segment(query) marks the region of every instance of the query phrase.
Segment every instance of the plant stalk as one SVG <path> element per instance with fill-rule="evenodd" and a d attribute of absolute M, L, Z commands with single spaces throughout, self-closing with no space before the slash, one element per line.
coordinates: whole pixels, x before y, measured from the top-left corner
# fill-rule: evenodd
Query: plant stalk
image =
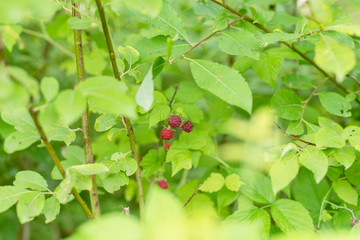
<path fill-rule="evenodd" d="M 32 107 L 29 107 L 29 112 L 34 122 L 41 139 L 45 145 L 45 146 L 53 161 L 56 166 L 64 179 L 65 177 L 65 171 L 63 167 L 60 162 L 59 158 L 58 158 L 56 153 L 49 141 L 44 131 L 37 118 L 37 116 L 35 112 Z M 90 219 L 94 219 L 95 218 L 93 214 L 85 202 L 81 197 L 77 191 L 73 187 L 72 192 L 72 193 L 87 215 Z"/>
<path fill-rule="evenodd" d="M 144 208 L 144 198 L 142 182 L 141 177 L 140 158 L 136 151 L 136 145 L 134 133 L 130 120 L 124 117 L 124 124 L 128 133 L 129 140 L 132 153 L 134 158 L 137 162 L 136 179 L 138 189 L 139 205 L 139 210 L 140 220 L 144 219 L 143 218 Z M 102 5 L 101 0 L 95 0 L 100 16 L 101 21 L 105 39 L 107 44 L 109 55 L 115 78 L 121 81 L 120 73 L 118 69 L 115 55 L 112 41 L 107 22 L 103 6 Z"/>
<path fill-rule="evenodd" d="M 94 160 L 92 150 L 90 130 L 89 123 L 89 119 L 88 106 L 85 111 L 82 113 L 81 118 L 83 133 L 83 142 L 86 161 L 87 164 L 93 164 Z M 75 50 L 77 69 L 78 81 L 79 83 L 85 80 L 85 72 L 83 52 L 82 39 L 82 30 L 74 29 L 74 36 Z M 92 183 L 92 187 L 90 191 L 90 197 L 91 207 L 95 217 L 97 218 L 100 217 L 100 208 L 98 195 L 97 190 L 96 176 L 91 174 L 90 178 Z M 73 3 L 72 13 L 73 17 L 81 18 L 80 14 L 77 10 L 77 4 Z"/>

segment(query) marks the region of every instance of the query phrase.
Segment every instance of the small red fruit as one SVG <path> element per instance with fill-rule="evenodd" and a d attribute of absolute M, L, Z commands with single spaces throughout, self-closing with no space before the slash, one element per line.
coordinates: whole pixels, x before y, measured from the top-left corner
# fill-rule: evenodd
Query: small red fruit
<path fill-rule="evenodd" d="M 182 128 L 184 131 L 189 133 L 190 132 L 193 130 L 193 125 L 190 121 L 186 121 L 182 126 Z"/>
<path fill-rule="evenodd" d="M 167 152 L 168 151 L 170 147 L 170 144 L 166 143 L 165 142 L 164 148 Z"/>
<path fill-rule="evenodd" d="M 161 180 L 157 182 L 160 188 L 164 189 L 168 189 L 168 184 L 166 180 L 164 179 L 162 180 Z"/>
<path fill-rule="evenodd" d="M 174 133 L 173 131 L 167 128 L 163 128 L 161 131 L 161 137 L 165 140 L 169 140 L 173 137 Z"/>
<path fill-rule="evenodd" d="M 168 124 L 173 128 L 177 128 L 180 127 L 180 126 L 182 122 L 181 118 L 177 115 L 171 115 L 168 120 Z"/>

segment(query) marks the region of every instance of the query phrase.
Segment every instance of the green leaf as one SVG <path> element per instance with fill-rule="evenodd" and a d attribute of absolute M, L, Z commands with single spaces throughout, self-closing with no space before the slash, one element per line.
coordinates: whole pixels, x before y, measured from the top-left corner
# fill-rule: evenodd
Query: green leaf
<path fill-rule="evenodd" d="M 236 211 L 231 215 L 225 219 L 225 222 L 238 223 L 242 223 L 259 224 L 259 230 L 261 231 L 261 235 L 262 239 L 267 239 L 269 238 L 269 234 L 270 228 L 271 223 L 269 214 L 263 209 L 258 208 L 254 206 L 250 207 L 252 208 L 246 209 L 240 209 Z"/>
<path fill-rule="evenodd" d="M 91 110 L 99 112 L 104 113 L 119 115 L 124 115 L 130 117 L 135 117 L 135 104 L 133 99 L 127 95 L 128 88 L 124 82 L 118 82 L 114 77 L 100 76 L 98 77 L 92 77 L 87 79 L 76 86 L 75 90 L 80 93 L 87 98 Z"/>
<path fill-rule="evenodd" d="M 138 51 L 132 47 L 130 46 L 128 46 L 124 47 L 120 46 L 119 45 L 118 50 L 122 57 L 126 59 L 126 60 L 130 66 L 129 69 L 131 69 L 131 66 L 139 60 L 139 56 L 140 56 Z"/>
<path fill-rule="evenodd" d="M 110 170 L 104 164 L 98 163 L 94 163 L 90 164 L 86 164 L 73 166 L 70 168 L 69 167 L 69 171 L 75 172 L 84 175 L 96 175 L 102 173 L 108 172 Z"/>
<path fill-rule="evenodd" d="M 48 185 L 46 180 L 38 173 L 33 171 L 27 170 L 23 171 L 21 171 L 17 173 L 15 177 L 15 181 L 13 183 L 16 187 L 25 189 L 28 188 L 33 190 L 46 191 L 48 190 Z"/>
<path fill-rule="evenodd" d="M 286 131 L 288 134 L 295 135 L 302 135 L 304 132 L 305 131 L 304 126 L 301 122 L 301 119 L 300 121 L 296 121 L 290 122 L 288 126 Z"/>
<path fill-rule="evenodd" d="M 331 9 L 327 1 L 323 0 L 310 0 L 309 3 L 309 5 L 311 9 L 312 19 L 313 19 L 317 22 L 315 23 L 325 24 L 330 23 L 333 21 L 332 18 L 332 14 Z"/>
<path fill-rule="evenodd" d="M 242 169 L 240 173 L 241 180 L 245 182 L 245 183 L 246 184 L 241 186 L 240 191 L 247 197 L 253 201 L 264 204 L 270 204 L 274 202 L 275 200 L 275 196 L 273 192 L 271 182 L 269 178 L 258 172 Z"/>
<path fill-rule="evenodd" d="M 31 192 L 28 190 L 22 189 L 15 186 L 0 186 L 0 213 L 1 213 L 7 210 L 12 206 L 17 203 L 19 196 L 28 192 Z"/>
<path fill-rule="evenodd" d="M 299 160 L 301 164 L 307 168 L 314 173 L 314 177 L 317 183 L 319 183 L 325 176 L 327 172 L 328 166 L 328 159 L 325 153 L 313 146 L 308 145 L 300 154 Z"/>
<path fill-rule="evenodd" d="M 40 135 L 36 132 L 20 132 L 16 131 L 7 136 L 5 140 L 4 145 L 4 150 L 9 154 L 17 151 L 22 150 L 27 148 L 34 143 L 40 140 Z"/>
<path fill-rule="evenodd" d="M 140 161 L 140 165 L 143 169 L 141 173 L 143 177 L 150 177 L 159 169 L 160 165 L 160 160 L 158 156 L 158 152 L 154 149 L 151 149 L 143 158 L 141 162 Z"/>
<path fill-rule="evenodd" d="M 70 193 L 74 185 L 75 179 L 75 175 L 70 173 L 68 170 L 66 176 L 57 187 L 55 190 L 55 195 L 57 199 L 58 199 L 60 203 L 64 204 L 71 200 L 73 197 L 73 195 L 70 195 Z"/>
<path fill-rule="evenodd" d="M 342 148 L 338 148 L 334 149 L 334 153 L 335 159 L 347 169 L 353 164 L 356 158 L 355 152 L 354 148 L 353 148 L 349 146 L 346 146 Z"/>
<path fill-rule="evenodd" d="M 339 197 L 340 198 L 346 202 L 355 206 L 357 206 L 358 200 L 358 195 L 357 191 L 353 188 L 349 182 L 345 180 L 342 180 L 338 181 L 334 181 L 332 185 L 333 188 L 336 193 Z"/>
<path fill-rule="evenodd" d="M 300 98 L 292 91 L 284 89 L 283 89 L 279 91 L 275 93 L 275 94 L 271 99 L 271 105 L 272 107 L 275 111 L 278 116 L 284 119 L 291 120 L 298 120 L 301 118 L 302 108 L 302 103 Z"/>
<path fill-rule="evenodd" d="M 271 207 L 271 214 L 275 222 L 283 232 L 288 233 L 293 231 L 306 232 L 304 231 L 313 232 L 314 228 L 313 222 L 310 216 L 308 211 L 299 203 L 295 201 L 287 199 L 280 199 L 275 202 Z"/>
<path fill-rule="evenodd" d="M 3 41 L 5 46 L 9 51 L 10 52 L 12 52 L 14 44 L 17 43 L 15 42 L 20 40 L 20 34 L 22 31 L 23 27 L 19 25 L 3 25 L 2 28 Z"/>
<path fill-rule="evenodd" d="M 31 76 L 23 69 L 18 67 L 12 66 L 7 66 L 6 70 L 10 76 L 16 79 L 16 81 L 18 81 L 33 97 L 37 98 L 37 97 L 39 93 L 39 85 L 37 80 Z"/>
<path fill-rule="evenodd" d="M 252 67 L 257 76 L 266 83 L 267 83 L 274 88 L 275 88 L 275 82 L 280 71 L 280 69 L 282 62 L 282 57 L 265 53 L 260 55 L 260 60 L 256 62 L 252 65 Z"/>
<path fill-rule="evenodd" d="M 336 40 L 326 35 L 322 35 L 321 39 L 316 43 L 315 50 L 315 56 L 314 61 L 323 69 L 328 72 L 336 74 L 337 81 L 342 82 L 346 74 L 351 71 L 354 67 L 356 63 L 355 56 L 354 52 L 346 46 L 340 43 Z"/>
<path fill-rule="evenodd" d="M 241 188 L 239 187 L 245 183 L 240 180 L 240 176 L 237 174 L 230 174 L 232 175 L 228 175 L 225 179 L 225 185 L 229 190 L 237 192 Z"/>
<path fill-rule="evenodd" d="M 355 161 L 350 168 L 349 168 L 345 170 L 345 174 L 349 182 L 354 185 L 360 185 L 360 170 L 359 172 L 360 166 L 360 161 Z"/>
<path fill-rule="evenodd" d="M 153 69 L 153 65 L 152 65 L 149 70 L 141 84 L 136 94 L 135 98 L 136 102 L 139 106 L 143 107 L 145 111 L 148 111 L 151 107 L 153 103 L 154 99 L 154 88 L 153 75 L 152 73 Z"/>
<path fill-rule="evenodd" d="M 47 136 L 49 141 L 63 141 L 68 146 L 73 142 L 75 141 L 76 136 L 75 132 L 68 128 L 60 127 L 55 127 L 57 128 L 46 129 L 45 132 Z"/>
<path fill-rule="evenodd" d="M 67 124 L 70 125 L 79 119 L 82 113 L 86 108 L 86 101 L 84 97 L 76 91 L 69 89 L 67 90 L 61 91 L 60 93 L 55 100 L 54 104 L 57 111 Z"/>
<path fill-rule="evenodd" d="M 328 118 L 323 117 L 319 117 L 318 120 L 320 128 L 321 127 L 326 127 L 333 130 L 338 134 L 342 134 L 343 133 L 343 129 L 341 125 Z"/>
<path fill-rule="evenodd" d="M 192 165 L 191 153 L 189 150 L 177 149 L 172 146 L 171 147 L 166 156 L 166 162 L 171 162 L 172 164 L 172 176 L 173 176 L 178 172 L 183 169 L 191 169 Z"/>
<path fill-rule="evenodd" d="M 219 46 L 221 50 L 228 54 L 233 55 L 243 55 L 258 60 L 260 55 L 258 51 L 260 48 L 261 43 L 258 37 L 251 33 L 246 31 L 238 31 L 234 32 L 222 32 L 219 41 Z"/>
<path fill-rule="evenodd" d="M 225 180 L 223 176 L 219 173 L 211 173 L 210 177 L 207 178 L 202 185 L 199 190 L 210 193 L 219 191 L 224 185 L 225 184 Z"/>
<path fill-rule="evenodd" d="M 345 141 L 343 137 L 338 134 L 333 130 L 326 127 L 322 127 L 316 134 L 315 141 L 318 148 L 328 147 L 337 148 L 341 148 L 345 145 Z"/>
<path fill-rule="evenodd" d="M 199 87 L 204 89 L 212 93 L 226 102 L 230 104 L 241 108 L 250 113 L 252 108 L 252 94 L 250 89 L 248 85 L 242 76 L 235 70 L 223 65 L 209 61 L 205 60 L 195 60 L 191 59 L 191 64 L 190 65 L 192 73 L 196 83 Z"/>
<path fill-rule="evenodd" d="M 23 194 L 19 196 L 19 200 L 16 208 L 18 217 L 21 224 L 22 223 L 23 224 L 32 220 L 37 216 L 40 215 L 43 209 L 45 202 L 45 198 L 44 194 L 40 192 L 34 191 L 35 192 L 30 192 Z"/>
<path fill-rule="evenodd" d="M 282 82 L 286 84 L 287 87 L 295 89 L 309 89 L 313 88 L 313 87 L 312 83 L 308 76 L 297 73 L 295 74 L 288 74 L 283 77 Z"/>
<path fill-rule="evenodd" d="M 43 208 L 42 212 L 45 216 L 45 222 L 46 224 L 51 222 L 57 218 L 55 217 L 59 214 L 60 210 L 60 204 L 58 200 L 57 201 L 56 196 L 53 196 L 45 200 L 44 208 Z"/>
<path fill-rule="evenodd" d="M 330 113 L 339 116 L 346 117 L 350 117 L 351 115 L 350 109 L 352 108 L 351 105 L 344 97 L 337 93 L 333 92 L 325 92 L 321 93 L 318 93 L 319 98 L 320 102 L 325 109 Z"/>
<path fill-rule="evenodd" d="M 299 154 L 295 151 L 291 151 L 286 154 L 283 158 L 276 162 L 272 165 L 269 172 L 272 184 L 273 190 L 275 194 L 284 188 L 296 177 L 299 170 Z"/>
<path fill-rule="evenodd" d="M 348 23 L 341 23 L 339 24 L 338 24 L 330 26 L 327 26 L 323 29 L 326 30 L 332 30 L 343 33 L 360 37 L 360 25 L 356 24 Z"/>
<path fill-rule="evenodd" d="M 150 114 L 149 117 L 149 128 L 162 121 L 166 119 L 170 116 L 170 108 L 168 105 L 164 104 L 157 104 L 153 109 Z"/>
<path fill-rule="evenodd" d="M 109 193 L 113 193 L 121 188 L 121 186 L 127 185 L 129 182 L 129 178 L 122 172 L 117 173 L 108 175 L 104 180 L 103 178 L 103 183 L 105 190 L 109 192 Z"/>
<path fill-rule="evenodd" d="M 262 36 L 262 40 L 267 43 L 272 43 L 280 41 L 286 41 L 295 40 L 301 37 L 303 35 L 294 33 L 279 32 L 275 32 L 273 33 L 267 33 L 263 35 Z"/>
<path fill-rule="evenodd" d="M 91 20 L 89 19 L 81 18 L 81 19 L 77 17 L 72 17 L 68 19 L 67 22 L 70 26 L 71 29 L 84 30 L 90 28 L 91 22 Z"/>
<path fill-rule="evenodd" d="M 51 77 L 44 77 L 41 81 L 40 89 L 43 95 L 47 102 L 49 102 L 54 99 L 57 94 L 58 94 L 59 88 L 59 84 L 57 80 L 55 78 Z"/>
<path fill-rule="evenodd" d="M 133 10 L 137 11 L 141 13 L 149 16 L 152 18 L 156 17 L 160 12 L 162 4 L 162 0 L 135 0 L 133 1 L 124 1 L 124 4 L 129 8 Z"/>
<path fill-rule="evenodd" d="M 127 176 L 134 174 L 137 169 L 137 164 L 136 160 L 130 157 L 127 157 L 127 155 L 122 153 L 114 153 L 113 155 L 112 153 L 111 160 L 118 162 L 119 170 L 125 171 Z"/>
<path fill-rule="evenodd" d="M 97 118 L 94 125 L 94 129 L 99 132 L 102 132 L 108 130 L 114 126 L 115 125 L 120 123 L 121 122 L 119 118 L 113 115 L 109 114 L 103 114 Z"/>

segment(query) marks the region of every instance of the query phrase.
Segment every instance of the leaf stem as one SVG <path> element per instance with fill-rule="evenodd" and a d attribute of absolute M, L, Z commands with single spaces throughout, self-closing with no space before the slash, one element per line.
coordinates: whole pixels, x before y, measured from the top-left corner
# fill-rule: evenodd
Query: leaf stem
<path fill-rule="evenodd" d="M 195 191 L 190 197 L 184 205 L 183 207 L 186 207 L 192 199 L 197 193 L 199 189 L 202 185 L 203 184 L 199 184 Z"/>
<path fill-rule="evenodd" d="M 309 142 L 308 142 L 304 140 L 299 138 L 299 137 L 292 135 L 289 134 L 283 129 L 275 122 L 274 123 L 277 127 L 278 128 L 287 136 L 292 138 L 293 139 L 304 143 L 309 145 L 316 146 L 316 144 Z"/>
<path fill-rule="evenodd" d="M 44 142 L 45 146 L 53 161 L 56 166 L 61 174 L 64 179 L 65 177 L 65 171 L 55 151 L 49 141 L 44 131 L 37 118 L 37 116 L 35 112 L 32 107 L 29 107 L 29 112 L 34 122 L 42 141 Z M 85 212 L 89 218 L 89 219 L 93 219 L 95 218 L 93 214 L 85 202 L 81 197 L 77 191 L 73 187 L 72 192 L 72 193 Z"/>
<path fill-rule="evenodd" d="M 140 219 L 142 222 L 144 210 L 144 198 L 142 182 L 141 177 L 141 173 L 140 160 L 139 156 L 136 151 L 136 145 L 134 133 L 132 125 L 129 119 L 125 117 L 123 119 L 124 125 L 127 130 L 131 149 L 134 159 L 136 159 L 138 166 L 136 172 L 136 179 L 138 190 Z M 114 75 L 120 82 L 121 79 L 118 68 L 115 55 L 112 41 L 108 26 L 105 15 L 104 8 L 102 5 L 101 0 L 95 0 L 99 13 L 105 38 L 107 45 L 110 59 L 113 70 Z"/>
<path fill-rule="evenodd" d="M 325 195 L 322 201 L 319 214 L 319 218 L 317 226 L 317 230 L 321 229 L 320 228 L 321 220 L 321 213 L 323 210 L 325 206 L 325 202 L 332 189 L 332 187 L 330 187 L 328 191 Z"/>
<path fill-rule="evenodd" d="M 326 77 L 332 82 L 339 88 L 346 93 L 350 92 L 349 90 L 336 81 L 335 77 L 334 77 L 329 74 L 318 65 L 311 59 L 290 43 L 285 41 L 279 41 L 279 43 L 283 44 L 289 48 L 291 49 L 305 60 L 312 65 L 317 69 Z M 273 32 L 260 24 L 255 22 L 253 19 L 247 16 L 232 8 L 227 4 L 226 3 L 222 3 L 216 0 L 209 0 L 230 11 L 236 15 L 240 16 L 241 17 L 246 21 L 267 33 L 273 33 Z M 360 100 L 356 99 L 356 100 L 360 105 Z"/>
<path fill-rule="evenodd" d="M 90 134 L 88 106 L 87 106 L 85 111 L 82 113 L 81 117 L 83 137 L 83 142 L 86 161 L 87 164 L 93 164 L 94 160 L 92 150 L 91 139 Z M 74 40 L 77 70 L 78 81 L 79 83 L 85 80 L 85 71 L 83 51 L 82 38 L 82 30 L 74 29 Z M 90 178 L 92 183 L 92 187 L 90 190 L 90 198 L 92 210 L 96 218 L 100 217 L 101 213 L 100 212 L 100 205 L 97 190 L 96 176 L 91 174 Z M 73 17 L 81 18 L 80 13 L 75 9 L 78 9 L 76 3 L 72 3 L 73 8 L 72 9 L 72 13 Z"/>

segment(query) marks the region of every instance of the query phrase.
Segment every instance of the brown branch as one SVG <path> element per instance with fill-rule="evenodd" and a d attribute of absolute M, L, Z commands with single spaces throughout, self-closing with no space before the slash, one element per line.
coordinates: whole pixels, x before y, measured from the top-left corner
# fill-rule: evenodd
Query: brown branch
<path fill-rule="evenodd" d="M 287 46 L 287 47 L 291 49 L 321 72 L 321 73 L 337 86 L 339 88 L 345 92 L 347 92 L 345 93 L 351 92 L 343 86 L 339 83 L 338 83 L 334 77 L 329 74 L 319 66 L 310 58 L 303 53 L 301 51 L 291 44 L 285 41 L 280 41 L 278 42 Z M 253 19 L 247 16 L 232 8 L 228 5 L 217 1 L 218 0 L 209 0 L 211 1 L 226 9 L 230 11 L 236 15 L 241 17 L 246 21 L 267 33 L 273 33 L 273 32 L 265 27 L 258 23 L 255 23 Z M 360 105 L 360 102 L 357 98 L 356 100 Z"/>
<path fill-rule="evenodd" d="M 308 142 L 299 138 L 299 137 L 292 135 L 289 134 L 284 130 L 275 122 L 274 123 L 277 127 L 278 128 L 287 136 L 293 139 L 304 143 L 309 145 L 316 146 L 316 144 Z"/>
<path fill-rule="evenodd" d="M 199 42 L 183 53 L 179 55 L 173 59 L 169 61 L 169 64 L 171 64 L 177 59 L 184 56 L 195 48 L 207 41 L 207 40 L 222 30 L 217 30 L 206 37 Z M 229 27 L 234 24 L 242 20 L 243 20 L 242 16 L 241 18 L 239 18 L 228 24 L 227 27 Z"/>
<path fill-rule="evenodd" d="M 86 110 L 82 113 L 81 118 L 82 127 L 83 131 L 83 142 L 86 161 L 87 164 L 93 164 L 94 160 L 92 150 L 89 119 L 88 107 L 86 107 Z M 82 40 L 82 31 L 74 28 L 74 40 L 76 60 L 78 81 L 79 83 L 85 80 L 86 76 L 85 75 L 85 71 Z M 100 217 L 101 213 L 100 212 L 100 205 L 97 190 L 96 176 L 91 174 L 90 178 L 92 183 L 92 186 L 89 192 L 90 196 L 90 200 L 93 213 L 96 218 Z M 77 4 L 73 3 L 72 13 L 73 17 L 81 18 L 80 14 L 77 10 Z"/>
<path fill-rule="evenodd" d="M 175 86 L 175 90 L 170 101 L 169 106 L 170 107 L 171 107 L 175 99 L 175 97 L 177 93 L 180 83 L 180 82 Z"/>
<path fill-rule="evenodd" d="M 197 193 L 199 189 L 202 185 L 203 184 L 199 184 L 195 191 L 187 201 L 184 205 L 183 207 L 186 207 L 192 199 Z"/>
<path fill-rule="evenodd" d="M 134 159 L 136 159 L 138 166 L 136 172 L 136 181 L 138 189 L 139 205 L 140 220 L 144 219 L 143 218 L 144 208 L 144 199 L 143 188 L 141 178 L 141 173 L 140 160 L 139 156 L 136 151 L 136 145 L 134 133 L 132 125 L 129 119 L 124 116 L 124 125 L 127 130 L 131 149 Z M 101 0 L 95 0 L 99 13 L 101 21 L 105 39 L 106 41 L 110 59 L 113 70 L 114 75 L 120 82 L 121 80 L 120 74 L 118 69 L 112 41 L 105 15 L 104 9 L 102 5 Z"/>
<path fill-rule="evenodd" d="M 360 86 L 360 82 L 355 76 L 348 74 L 346 76 L 352 79 Z"/>
<path fill-rule="evenodd" d="M 328 78 L 326 78 L 322 80 L 314 89 L 310 95 L 305 101 L 303 106 L 302 107 L 301 120 L 303 120 L 303 116 L 305 111 L 305 109 L 307 105 L 310 101 L 316 92 L 320 87 L 327 79 Z"/>
<path fill-rule="evenodd" d="M 32 107 L 29 107 L 29 112 L 33 120 L 41 139 L 45 145 L 45 146 L 53 161 L 56 166 L 61 174 L 64 179 L 65 177 L 65 171 L 55 151 L 49 141 L 42 127 L 39 122 L 36 114 Z M 73 188 L 72 193 L 87 215 L 90 219 L 91 219 L 95 218 L 91 211 L 88 207 L 87 205 L 76 190 L 77 189 Z"/>

